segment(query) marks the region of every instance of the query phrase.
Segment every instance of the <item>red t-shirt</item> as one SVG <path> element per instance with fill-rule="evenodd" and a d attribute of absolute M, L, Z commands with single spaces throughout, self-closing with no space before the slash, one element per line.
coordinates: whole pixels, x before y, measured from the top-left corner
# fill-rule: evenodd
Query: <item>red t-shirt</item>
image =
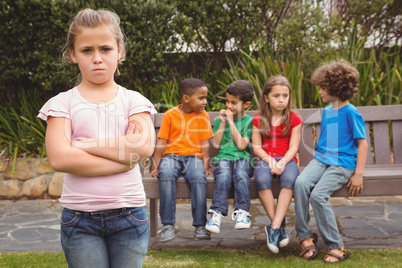
<path fill-rule="evenodd" d="M 272 157 L 283 157 L 289 149 L 289 145 L 292 131 L 292 129 L 302 123 L 302 118 L 296 112 L 292 112 L 290 116 L 291 125 L 287 134 L 281 137 L 281 134 L 283 129 L 283 125 L 277 126 L 270 125 L 270 136 L 269 138 L 262 135 L 262 147 L 267 154 Z M 256 114 L 254 117 L 252 122 L 254 126 L 258 128 L 259 120 L 259 114 Z M 294 159 L 297 163 L 297 159 L 295 156 Z"/>
<path fill-rule="evenodd" d="M 202 158 L 201 151 L 201 143 L 203 140 L 207 140 L 213 136 L 213 133 L 208 114 L 205 110 L 201 113 L 194 112 L 187 115 L 179 110 L 180 105 L 165 112 L 163 115 L 162 121 L 158 137 L 167 140 L 167 147 L 163 154 L 164 155 L 173 153 L 174 154 L 186 156 L 189 155 L 196 155 Z"/>

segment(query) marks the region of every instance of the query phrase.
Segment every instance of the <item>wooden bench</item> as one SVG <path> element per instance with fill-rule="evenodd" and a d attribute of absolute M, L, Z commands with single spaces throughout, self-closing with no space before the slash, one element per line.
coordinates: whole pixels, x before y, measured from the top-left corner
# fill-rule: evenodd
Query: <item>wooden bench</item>
<path fill-rule="evenodd" d="M 366 164 L 363 176 L 364 178 L 364 187 L 363 192 L 358 196 L 375 196 L 402 195 L 402 105 L 394 105 L 392 106 L 379 106 L 357 107 L 363 116 L 366 122 L 366 131 L 368 144 L 370 144 L 371 150 L 368 150 Z M 322 109 L 298 109 L 297 111 L 303 119 L 302 136 L 298 154 L 300 171 L 313 159 L 314 151 L 314 146 L 319 136 Z M 147 161 L 146 165 L 142 165 L 143 181 L 147 199 L 150 199 L 150 233 L 151 237 L 155 237 L 157 232 L 158 220 L 158 216 L 157 199 L 159 199 L 159 184 L 157 179 L 149 177 L 150 161 Z M 176 199 L 190 199 L 190 190 L 182 177 L 177 180 L 176 193 Z M 207 176 L 207 198 L 212 200 L 215 183 L 213 176 Z M 258 198 L 258 195 L 254 178 L 251 178 L 250 195 L 252 199 Z M 158 132 L 161 124 L 163 113 L 158 113 L 153 118 L 156 132 Z M 279 194 L 280 188 L 279 180 L 274 180 L 272 192 L 276 198 Z M 340 198 L 348 196 L 346 187 L 343 187 L 332 195 Z M 212 126 L 219 112 L 209 112 Z M 210 145 L 210 155 L 211 159 L 216 155 L 218 151 Z M 254 116 L 258 111 L 247 111 L 249 115 Z M 229 197 L 233 199 L 233 188 Z"/>

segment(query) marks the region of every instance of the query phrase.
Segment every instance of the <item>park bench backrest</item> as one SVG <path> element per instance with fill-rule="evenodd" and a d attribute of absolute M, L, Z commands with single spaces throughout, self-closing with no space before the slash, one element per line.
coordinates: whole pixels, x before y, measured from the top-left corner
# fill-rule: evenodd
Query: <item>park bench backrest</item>
<path fill-rule="evenodd" d="M 374 106 L 356 107 L 361 113 L 366 122 L 366 131 L 368 144 L 370 144 L 370 149 L 367 154 L 366 166 L 377 165 L 383 165 L 402 164 L 402 105 L 395 105 L 393 106 Z M 321 117 L 323 109 L 319 108 L 313 109 L 296 109 L 296 112 L 299 113 L 303 120 L 302 135 L 298 154 L 300 167 L 304 167 L 313 159 L 314 153 L 314 147 L 319 136 L 320 132 L 320 127 Z M 156 132 L 158 133 L 162 120 L 163 113 L 158 113 L 153 118 Z M 212 127 L 218 115 L 218 112 L 209 112 L 210 120 Z M 211 145 L 210 148 L 210 154 L 211 160 L 219 151 Z M 247 114 L 253 116 L 259 111 L 247 111 Z"/>

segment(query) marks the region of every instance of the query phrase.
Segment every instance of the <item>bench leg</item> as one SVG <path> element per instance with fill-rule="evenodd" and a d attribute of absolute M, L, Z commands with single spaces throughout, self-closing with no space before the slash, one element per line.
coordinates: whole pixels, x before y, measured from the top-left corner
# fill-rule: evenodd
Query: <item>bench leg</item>
<path fill-rule="evenodd" d="M 150 236 L 152 237 L 156 237 L 158 224 L 158 220 L 157 216 L 158 212 L 157 203 L 157 199 L 150 199 Z"/>

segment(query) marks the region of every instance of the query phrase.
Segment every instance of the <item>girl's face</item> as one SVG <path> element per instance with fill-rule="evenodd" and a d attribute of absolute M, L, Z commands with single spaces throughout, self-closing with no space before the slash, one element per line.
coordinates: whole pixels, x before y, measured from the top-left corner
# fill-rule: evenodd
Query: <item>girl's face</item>
<path fill-rule="evenodd" d="M 118 62 L 121 56 L 121 52 L 119 48 L 116 40 L 111 30 L 108 25 L 102 25 L 95 28 L 83 28 L 77 36 L 74 45 L 74 49 L 70 51 L 70 55 L 73 62 L 78 64 L 82 75 L 82 83 L 97 85 L 105 84 L 109 82 L 114 82 L 114 75 L 117 68 Z"/>
<path fill-rule="evenodd" d="M 265 102 L 270 104 L 271 109 L 275 112 L 283 112 L 288 105 L 289 103 L 290 94 L 289 89 L 287 86 L 280 85 L 276 85 L 272 87 L 271 92 L 266 95 L 264 95 L 265 101 Z"/>

